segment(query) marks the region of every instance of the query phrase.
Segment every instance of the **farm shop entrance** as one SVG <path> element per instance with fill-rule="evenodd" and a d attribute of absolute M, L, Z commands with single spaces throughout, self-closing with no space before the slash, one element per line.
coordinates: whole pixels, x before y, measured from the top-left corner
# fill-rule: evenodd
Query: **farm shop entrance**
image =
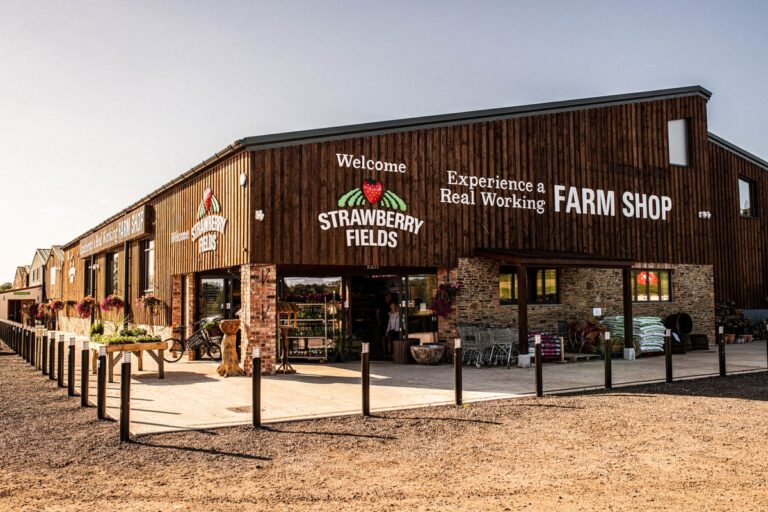
<path fill-rule="evenodd" d="M 436 269 L 387 268 L 381 269 L 345 268 L 289 268 L 279 270 L 278 301 L 292 303 L 300 310 L 296 328 L 288 330 L 289 358 L 315 360 L 323 362 L 343 361 L 356 358 L 363 342 L 370 343 L 372 358 L 376 360 L 392 360 L 397 341 L 425 342 L 437 343 L 437 320 L 429 307 L 438 284 Z"/>

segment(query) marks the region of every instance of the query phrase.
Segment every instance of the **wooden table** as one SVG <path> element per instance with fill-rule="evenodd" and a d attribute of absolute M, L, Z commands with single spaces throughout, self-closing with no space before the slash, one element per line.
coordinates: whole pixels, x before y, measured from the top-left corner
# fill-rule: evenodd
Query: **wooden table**
<path fill-rule="evenodd" d="M 108 372 L 108 382 L 114 382 L 114 368 L 120 361 L 122 355 L 126 352 L 130 352 L 135 354 L 137 358 L 139 371 L 143 371 L 143 362 L 142 353 L 147 352 L 158 365 L 158 379 L 164 379 L 164 350 L 167 349 L 167 343 L 161 342 L 134 343 L 126 344 L 103 344 L 96 342 L 91 342 L 92 373 L 97 374 L 97 363 L 100 347 L 106 347 L 108 362 L 107 368 Z"/>

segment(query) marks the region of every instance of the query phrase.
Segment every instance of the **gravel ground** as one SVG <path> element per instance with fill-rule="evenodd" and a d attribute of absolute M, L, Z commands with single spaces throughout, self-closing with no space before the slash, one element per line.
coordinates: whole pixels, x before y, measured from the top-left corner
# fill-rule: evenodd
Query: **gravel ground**
<path fill-rule="evenodd" d="M 277 510 L 643 510 L 768 510 L 768 373 L 620 389 L 608 394 L 597 393 L 482 403 L 462 408 L 440 407 L 394 412 L 371 418 L 339 418 L 283 424 L 259 431 L 241 427 L 140 437 L 134 444 L 119 445 L 117 423 L 96 421 L 94 409 L 79 409 L 79 399 L 71 399 L 5 348 L 0 357 L 0 510 L 193 510 L 198 511 Z"/>

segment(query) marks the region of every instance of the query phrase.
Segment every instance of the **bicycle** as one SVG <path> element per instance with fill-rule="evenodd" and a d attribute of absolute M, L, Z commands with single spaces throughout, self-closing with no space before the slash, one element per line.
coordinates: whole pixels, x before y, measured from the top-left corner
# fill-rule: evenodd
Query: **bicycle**
<path fill-rule="evenodd" d="M 167 347 L 164 351 L 163 357 L 166 362 L 173 363 L 179 361 L 187 350 L 200 350 L 202 354 L 207 354 L 213 361 L 220 361 L 222 358 L 221 345 L 221 338 L 211 336 L 208 331 L 203 325 L 212 321 L 218 321 L 222 317 L 209 317 L 201 320 L 192 325 L 201 325 L 201 327 L 185 339 L 169 338 L 164 341 Z"/>

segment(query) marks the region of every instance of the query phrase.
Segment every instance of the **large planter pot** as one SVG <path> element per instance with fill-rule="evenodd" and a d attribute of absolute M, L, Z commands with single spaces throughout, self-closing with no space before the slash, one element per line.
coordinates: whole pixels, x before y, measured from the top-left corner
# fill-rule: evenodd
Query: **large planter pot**
<path fill-rule="evenodd" d="M 436 365 L 440 363 L 442 359 L 444 351 L 444 346 L 431 344 L 429 345 L 415 345 L 410 347 L 410 350 L 413 357 L 417 364 L 432 365 Z"/>

